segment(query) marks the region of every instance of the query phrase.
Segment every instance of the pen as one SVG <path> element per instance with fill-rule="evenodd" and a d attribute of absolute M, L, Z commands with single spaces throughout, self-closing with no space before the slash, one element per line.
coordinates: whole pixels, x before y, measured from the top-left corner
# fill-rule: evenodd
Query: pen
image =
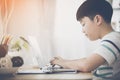
<path fill-rule="evenodd" d="M 52 66 L 52 69 L 55 65 L 54 63 Z"/>

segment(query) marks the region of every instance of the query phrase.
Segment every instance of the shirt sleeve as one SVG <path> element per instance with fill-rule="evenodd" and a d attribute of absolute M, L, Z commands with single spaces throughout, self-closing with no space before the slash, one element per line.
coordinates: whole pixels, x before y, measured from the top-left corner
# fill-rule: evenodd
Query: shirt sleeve
<path fill-rule="evenodd" d="M 116 61 L 118 56 L 118 52 L 115 46 L 112 44 L 106 41 L 104 41 L 100 43 L 102 44 L 98 47 L 99 48 L 94 51 L 94 53 L 96 53 L 101 56 L 106 60 L 109 65 L 110 65 Z"/>

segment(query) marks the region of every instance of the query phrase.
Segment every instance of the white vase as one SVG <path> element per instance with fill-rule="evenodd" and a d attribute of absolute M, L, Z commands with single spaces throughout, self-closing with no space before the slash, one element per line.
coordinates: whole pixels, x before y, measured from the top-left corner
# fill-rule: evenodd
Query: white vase
<path fill-rule="evenodd" d="M 11 57 L 8 55 L 2 58 L 0 58 L 0 74 L 12 74 L 16 73 L 16 72 L 18 69 L 18 67 L 12 67 L 12 64 Z"/>

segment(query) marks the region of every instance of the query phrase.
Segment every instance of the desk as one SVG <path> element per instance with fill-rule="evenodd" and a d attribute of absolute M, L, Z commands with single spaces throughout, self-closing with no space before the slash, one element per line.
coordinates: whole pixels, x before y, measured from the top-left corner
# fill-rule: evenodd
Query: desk
<path fill-rule="evenodd" d="M 77 73 L 63 73 L 49 74 L 17 74 L 10 76 L 5 76 L 1 79 L 4 80 L 57 80 L 55 79 L 60 80 L 68 79 L 75 80 L 79 80 L 77 79 L 82 80 L 92 80 L 92 74 L 90 73 L 84 73 L 81 72 Z"/>
<path fill-rule="evenodd" d="M 18 75 L 18 74 L 11 76 L 3 77 L 2 80 L 57 80 L 55 79 L 61 80 L 68 79 L 75 80 L 79 80 L 77 79 L 82 80 L 92 80 L 92 74 L 90 73 L 78 73 L 74 74 L 26 74 L 22 75 L 24 74 L 20 75 L 22 74 Z"/>

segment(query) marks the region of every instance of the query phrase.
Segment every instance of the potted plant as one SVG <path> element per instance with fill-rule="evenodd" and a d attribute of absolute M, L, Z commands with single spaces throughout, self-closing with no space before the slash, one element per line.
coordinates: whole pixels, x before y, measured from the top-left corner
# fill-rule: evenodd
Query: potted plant
<path fill-rule="evenodd" d="M 3 36 L 0 46 L 0 74 L 12 74 L 16 72 L 18 68 L 24 64 L 24 61 L 22 57 L 18 55 L 17 55 L 17 52 L 19 52 L 24 49 L 27 50 L 29 49 L 29 44 L 27 40 L 23 37 L 21 36 L 16 36 L 7 35 Z M 11 54 L 15 53 L 13 54 L 16 54 L 16 55 L 12 56 L 7 54 L 10 52 L 14 52 L 12 53 Z"/>

